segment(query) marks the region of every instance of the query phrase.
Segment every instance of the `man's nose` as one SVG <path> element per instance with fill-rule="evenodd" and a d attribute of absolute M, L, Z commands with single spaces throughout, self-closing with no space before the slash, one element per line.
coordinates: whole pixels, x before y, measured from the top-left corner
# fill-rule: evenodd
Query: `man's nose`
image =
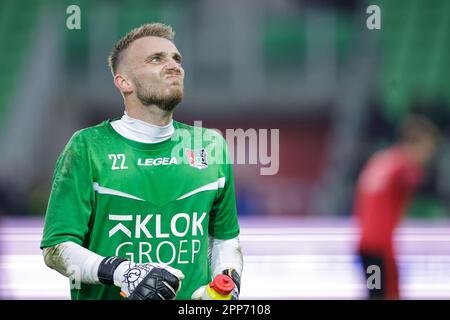
<path fill-rule="evenodd" d="M 182 69 L 179 63 L 173 59 L 169 59 L 165 67 L 168 70 L 181 72 L 181 68 Z"/>

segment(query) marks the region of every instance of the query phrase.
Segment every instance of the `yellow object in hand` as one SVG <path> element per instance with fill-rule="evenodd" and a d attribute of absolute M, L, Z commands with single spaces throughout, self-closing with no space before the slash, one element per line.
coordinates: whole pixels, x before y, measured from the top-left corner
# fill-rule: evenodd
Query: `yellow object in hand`
<path fill-rule="evenodd" d="M 232 296 L 232 290 L 234 289 L 235 285 L 232 279 L 225 275 L 220 274 L 215 277 L 213 281 L 207 285 L 201 300 L 231 300 Z"/>

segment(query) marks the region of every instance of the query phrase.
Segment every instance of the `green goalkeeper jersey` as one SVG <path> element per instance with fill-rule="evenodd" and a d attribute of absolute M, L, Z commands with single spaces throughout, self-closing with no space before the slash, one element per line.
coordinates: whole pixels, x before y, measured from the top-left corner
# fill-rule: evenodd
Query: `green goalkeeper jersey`
<path fill-rule="evenodd" d="M 111 119 L 96 126 L 81 130 L 74 134 L 57 160 L 46 216 L 41 248 L 49 247 L 65 241 L 72 241 L 102 256 L 119 256 L 137 263 L 163 263 L 179 269 L 186 275 L 176 299 L 189 299 L 194 291 L 211 280 L 211 272 L 208 256 L 208 234 L 219 239 L 230 239 L 240 235 L 235 202 L 233 174 L 226 143 L 222 136 L 212 130 L 187 125 L 173 121 L 175 131 L 170 139 L 154 144 L 136 142 L 125 138 L 115 131 L 111 125 Z M 71 289 L 72 299 L 121 299 L 120 288 L 112 285 L 81 284 L 78 288 Z"/>

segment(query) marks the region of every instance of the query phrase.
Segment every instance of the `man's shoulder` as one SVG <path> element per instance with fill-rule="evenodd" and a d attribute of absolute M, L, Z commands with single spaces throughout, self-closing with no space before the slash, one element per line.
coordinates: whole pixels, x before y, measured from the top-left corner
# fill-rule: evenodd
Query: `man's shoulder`
<path fill-rule="evenodd" d="M 108 125 L 109 125 L 110 120 L 105 120 L 98 124 L 80 129 L 76 131 L 72 136 L 81 139 L 91 139 L 100 135 L 104 135 L 109 133 Z"/>
<path fill-rule="evenodd" d="M 408 157 L 405 157 L 405 153 L 401 149 L 396 146 L 392 146 L 380 150 L 374 153 L 366 165 L 365 170 L 369 172 L 378 179 L 383 178 L 387 179 L 389 178 L 396 179 L 398 173 L 404 170 L 405 166 L 409 162 Z"/>
<path fill-rule="evenodd" d="M 80 144 L 80 143 L 85 145 L 94 143 L 103 143 L 102 139 L 110 137 L 110 131 L 108 127 L 110 120 L 105 120 L 98 124 L 80 129 L 75 132 L 70 139 L 69 144 Z"/>

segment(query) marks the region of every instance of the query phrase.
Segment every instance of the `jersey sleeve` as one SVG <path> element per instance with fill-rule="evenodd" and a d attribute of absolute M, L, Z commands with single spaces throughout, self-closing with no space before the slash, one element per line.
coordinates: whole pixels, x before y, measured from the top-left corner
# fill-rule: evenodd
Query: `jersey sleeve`
<path fill-rule="evenodd" d="M 43 237 L 40 246 L 42 248 L 52 246 L 65 241 L 72 241 L 78 244 L 82 245 L 84 242 L 89 229 L 89 224 L 93 210 L 94 191 L 93 190 L 93 174 L 86 144 L 80 133 L 76 133 L 70 140 L 57 160 L 55 170 L 53 175 L 51 192 L 48 203 L 44 226 Z"/>
<path fill-rule="evenodd" d="M 209 234 L 215 238 L 225 240 L 234 238 L 238 236 L 240 232 L 238 221 L 235 196 L 233 169 L 230 159 L 226 141 L 222 137 L 224 147 L 223 158 L 226 160 L 224 164 L 220 165 L 219 178 L 225 178 L 223 188 L 219 188 L 219 191 L 215 199 L 210 215 L 209 230 Z"/>

